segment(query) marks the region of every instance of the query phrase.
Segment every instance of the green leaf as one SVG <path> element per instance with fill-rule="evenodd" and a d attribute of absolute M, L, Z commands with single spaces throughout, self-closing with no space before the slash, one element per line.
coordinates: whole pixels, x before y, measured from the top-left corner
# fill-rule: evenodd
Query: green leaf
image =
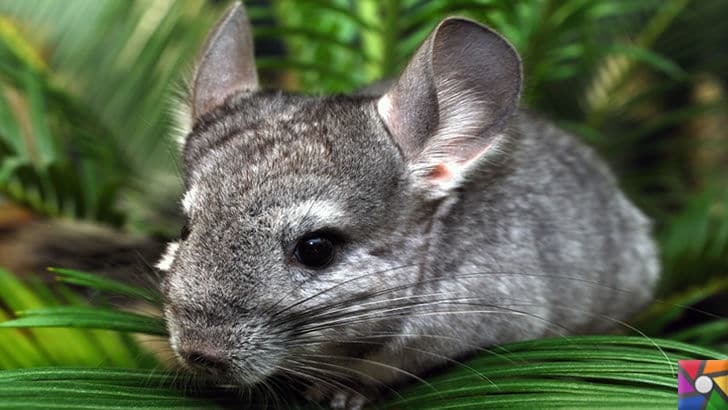
<path fill-rule="evenodd" d="M 218 408 L 226 402 L 230 402 L 234 396 L 225 397 L 225 390 L 207 388 L 194 390 L 198 397 L 193 397 L 182 389 L 187 381 L 172 374 L 153 373 L 131 369 L 44 368 L 7 371 L 0 371 L 0 408 L 98 408 L 102 409 L 135 408 L 153 408 L 157 409 L 176 408 Z"/>
<path fill-rule="evenodd" d="M 670 335 L 671 339 L 679 341 L 695 343 L 704 346 L 711 346 L 722 340 L 728 340 L 728 319 L 719 319 L 700 324 L 683 330 Z"/>
<path fill-rule="evenodd" d="M 50 267 L 48 271 L 58 274 L 58 280 L 62 282 L 109 292 L 130 297 L 136 299 L 140 299 L 149 302 L 156 306 L 161 306 L 161 295 L 156 291 L 149 289 L 132 286 L 103 276 L 98 274 L 91 274 L 70 269 Z"/>
<path fill-rule="evenodd" d="M 0 323 L 0 328 L 35 327 L 71 327 L 101 329 L 140 333 L 163 336 L 167 334 L 164 323 L 161 319 L 132 313 L 100 308 L 61 306 L 35 309 L 18 312 L 20 318 Z"/>

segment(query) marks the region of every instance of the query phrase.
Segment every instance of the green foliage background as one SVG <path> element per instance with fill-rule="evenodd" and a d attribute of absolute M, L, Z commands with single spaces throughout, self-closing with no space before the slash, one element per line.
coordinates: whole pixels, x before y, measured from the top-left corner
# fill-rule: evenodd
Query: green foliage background
<path fill-rule="evenodd" d="M 674 359 L 678 357 L 717 357 L 728 350 L 727 290 L 728 286 L 728 112 L 725 80 L 728 72 L 728 3 L 720 0 L 539 0 L 521 1 L 499 0 L 274 0 L 246 2 L 255 31 L 259 69 L 267 85 L 311 92 L 346 92 L 398 72 L 421 40 L 445 15 L 466 15 L 490 25 L 508 37 L 523 55 L 526 74 L 525 105 L 584 137 L 609 160 L 630 196 L 654 219 L 665 268 L 658 301 L 633 323 L 642 333 L 633 338 L 572 339 L 512 346 L 510 353 L 537 353 L 518 362 L 543 364 L 534 368 L 509 365 L 485 355 L 469 364 L 493 381 L 503 395 L 479 396 L 491 385 L 453 371 L 432 382 L 442 394 L 466 398 L 447 402 L 455 408 L 477 408 L 487 399 L 494 405 L 529 403 L 530 394 L 555 406 L 579 407 L 589 391 L 613 406 L 652 396 L 640 405 L 674 403 Z M 170 201 L 179 191 L 172 103 L 207 31 L 226 6 L 227 1 L 117 0 L 23 1 L 0 1 L 0 195 L 41 215 L 95 221 L 136 233 L 171 235 L 178 229 Z M 153 326 L 139 318 L 113 316 L 114 311 L 57 309 L 36 311 L 13 325 L 78 326 L 74 329 L 0 329 L 0 368 L 11 369 L 58 365 L 146 368 L 159 366 L 125 334 L 97 328 L 155 333 Z M 95 393 L 97 408 L 122 394 L 130 402 L 162 406 L 211 404 L 178 397 L 172 380 L 161 377 L 153 389 L 142 381 L 151 375 L 141 370 L 111 371 L 52 368 L 44 371 L 0 371 L 0 406 L 30 397 L 72 407 Z M 18 281 L 10 272 L 0 271 L 0 319 L 10 319 L 18 311 L 58 305 L 82 306 L 86 303 L 62 286 L 54 287 Z M 433 398 L 420 386 L 405 394 L 396 406 L 417 408 Z M 647 375 L 645 385 L 612 377 L 620 372 Z M 612 350 L 612 357 L 599 360 L 596 352 Z M 59 348 L 58 340 L 72 341 L 73 348 Z M 645 344 L 647 336 L 671 339 Z M 29 380 L 46 380 L 31 390 Z M 561 354 L 561 363 L 546 358 Z M 89 286 L 107 289 L 92 280 Z M 673 345 L 678 339 L 692 345 Z M 78 380 L 64 387 L 63 380 Z M 696 307 L 714 314 L 697 313 Z"/>

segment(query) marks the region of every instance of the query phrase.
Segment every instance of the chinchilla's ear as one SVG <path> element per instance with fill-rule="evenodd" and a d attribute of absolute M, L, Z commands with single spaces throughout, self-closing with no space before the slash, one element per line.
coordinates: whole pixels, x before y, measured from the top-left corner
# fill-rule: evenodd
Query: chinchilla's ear
<path fill-rule="evenodd" d="M 461 184 L 472 166 L 495 152 L 504 136 L 502 134 L 518 105 L 521 87 L 522 75 L 520 58 L 508 41 L 487 27 L 464 18 L 448 18 L 441 22 L 422 44 L 397 81 L 377 103 L 378 113 L 403 153 L 418 187 L 424 189 L 427 196 L 435 198 L 443 196 Z"/>
<path fill-rule="evenodd" d="M 202 50 L 192 86 L 192 93 L 191 104 L 193 121 L 223 103 L 230 95 L 242 91 L 253 91 L 258 89 L 258 79 L 254 57 L 253 37 L 245 10 L 241 3 L 237 2 L 232 5 L 210 33 Z"/>

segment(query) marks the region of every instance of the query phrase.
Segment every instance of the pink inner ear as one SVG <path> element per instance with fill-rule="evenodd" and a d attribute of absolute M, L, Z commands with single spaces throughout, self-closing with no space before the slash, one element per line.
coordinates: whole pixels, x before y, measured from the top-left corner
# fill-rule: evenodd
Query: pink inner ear
<path fill-rule="evenodd" d="M 433 180 L 442 180 L 446 179 L 450 177 L 450 171 L 445 164 L 441 163 L 433 167 L 427 174 L 427 178 Z"/>

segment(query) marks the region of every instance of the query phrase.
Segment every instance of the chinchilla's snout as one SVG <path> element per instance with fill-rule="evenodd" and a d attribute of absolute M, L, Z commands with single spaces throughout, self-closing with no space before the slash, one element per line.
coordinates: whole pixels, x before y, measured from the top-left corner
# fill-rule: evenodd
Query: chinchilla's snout
<path fill-rule="evenodd" d="M 205 338 L 205 339 L 189 337 L 181 338 L 176 351 L 179 358 L 185 366 L 196 372 L 220 378 L 225 376 L 229 370 L 231 359 L 231 351 L 224 346 L 213 342 L 212 338 Z"/>
<path fill-rule="evenodd" d="M 170 336 L 170 343 L 177 359 L 182 366 L 200 375 L 221 380 L 235 379 L 242 385 L 251 385 L 275 373 L 279 362 L 285 353 L 280 342 L 269 337 L 269 330 L 261 321 L 241 315 L 234 320 L 228 318 L 226 323 L 209 316 L 198 314 L 173 306 L 169 306 L 164 310 Z"/>

